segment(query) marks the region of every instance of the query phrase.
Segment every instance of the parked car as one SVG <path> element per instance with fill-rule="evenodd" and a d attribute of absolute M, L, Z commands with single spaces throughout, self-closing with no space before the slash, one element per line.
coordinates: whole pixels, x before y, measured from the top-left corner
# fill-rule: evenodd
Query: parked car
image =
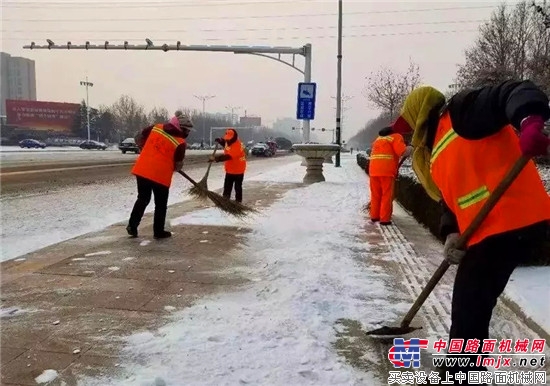
<path fill-rule="evenodd" d="M 19 142 L 19 146 L 22 148 L 40 148 L 44 149 L 46 146 L 46 144 L 37 140 L 33 139 L 25 139 Z"/>
<path fill-rule="evenodd" d="M 258 143 L 252 147 L 251 150 L 252 155 L 256 156 L 260 156 L 269 157 L 273 156 L 274 154 L 270 147 L 267 144 L 263 143 Z"/>
<path fill-rule="evenodd" d="M 125 154 L 127 152 L 135 152 L 133 153 L 138 154 L 140 153 L 140 149 L 138 145 L 136 143 L 134 138 L 126 138 L 125 140 L 121 141 L 118 147 L 120 151 L 121 150 L 122 154 Z"/>
<path fill-rule="evenodd" d="M 85 141 L 83 142 L 78 146 L 82 149 L 90 149 L 105 150 L 107 149 L 107 145 L 105 143 L 92 140 L 88 141 Z"/>

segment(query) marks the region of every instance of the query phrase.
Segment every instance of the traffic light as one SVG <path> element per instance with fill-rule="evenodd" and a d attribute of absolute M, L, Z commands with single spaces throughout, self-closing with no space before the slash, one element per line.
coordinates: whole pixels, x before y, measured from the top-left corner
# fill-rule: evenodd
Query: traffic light
<path fill-rule="evenodd" d="M 324 128 L 320 129 L 324 132 L 326 129 Z"/>

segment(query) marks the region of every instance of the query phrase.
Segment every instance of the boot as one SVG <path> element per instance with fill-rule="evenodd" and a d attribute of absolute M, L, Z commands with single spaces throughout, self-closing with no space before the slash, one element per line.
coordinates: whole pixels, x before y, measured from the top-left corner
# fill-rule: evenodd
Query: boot
<path fill-rule="evenodd" d="M 171 237 L 172 233 L 168 231 L 164 230 L 165 231 L 159 232 L 154 234 L 154 238 L 157 239 L 162 239 Z"/>
<path fill-rule="evenodd" d="M 138 237 L 138 231 L 136 227 L 133 227 L 129 225 L 126 228 L 127 231 L 130 236 L 134 238 Z"/>

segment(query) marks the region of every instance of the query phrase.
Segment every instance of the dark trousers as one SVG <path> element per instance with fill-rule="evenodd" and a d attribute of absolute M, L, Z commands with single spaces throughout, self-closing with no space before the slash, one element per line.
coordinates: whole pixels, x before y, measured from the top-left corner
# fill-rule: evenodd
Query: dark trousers
<path fill-rule="evenodd" d="M 223 196 L 229 199 L 231 195 L 234 185 L 235 191 L 235 201 L 242 202 L 242 187 L 244 176 L 244 174 L 232 174 L 226 173 L 224 183 Z"/>
<path fill-rule="evenodd" d="M 464 339 L 463 351 L 468 339 L 478 339 L 480 343 L 478 353 L 481 353 L 483 340 L 489 338 L 489 326 L 493 310 L 511 275 L 515 268 L 532 254 L 542 242 L 546 236 L 548 223 L 544 222 L 490 237 L 469 248 L 458 268 L 453 288 L 450 339 Z M 447 367 L 448 371 L 453 374 L 459 371 L 486 371 L 486 367 L 474 365 L 470 367 Z M 469 356 L 471 361 L 476 361 L 477 356 Z M 495 352 L 499 352 L 497 346 Z"/>
<path fill-rule="evenodd" d="M 164 231 L 169 192 L 169 188 L 163 185 L 142 177 L 136 176 L 137 184 L 138 196 L 130 216 L 129 223 L 130 227 L 137 228 L 139 225 L 146 209 L 151 200 L 152 193 L 154 196 L 154 201 L 155 205 L 154 216 L 154 222 L 153 226 L 154 230 L 154 234 L 159 234 Z"/>

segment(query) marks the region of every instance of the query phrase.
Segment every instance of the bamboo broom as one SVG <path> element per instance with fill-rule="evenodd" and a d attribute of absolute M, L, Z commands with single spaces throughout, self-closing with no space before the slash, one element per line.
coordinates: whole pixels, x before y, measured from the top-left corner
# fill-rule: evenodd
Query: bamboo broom
<path fill-rule="evenodd" d="M 256 213 L 257 210 L 244 205 L 238 202 L 230 200 L 216 193 L 203 188 L 189 176 L 181 170 L 177 172 L 180 174 L 190 182 L 198 189 L 205 190 L 201 194 L 210 199 L 215 205 L 217 207 L 223 211 L 237 217 L 244 217 L 251 213 Z"/>
<path fill-rule="evenodd" d="M 207 194 L 208 190 L 207 180 L 209 175 L 210 170 L 213 162 L 209 162 L 206 172 L 204 176 L 197 184 L 192 186 L 188 191 L 189 194 L 195 197 L 204 199 L 208 198 Z M 218 148 L 217 142 L 211 157 L 214 157 Z"/>

